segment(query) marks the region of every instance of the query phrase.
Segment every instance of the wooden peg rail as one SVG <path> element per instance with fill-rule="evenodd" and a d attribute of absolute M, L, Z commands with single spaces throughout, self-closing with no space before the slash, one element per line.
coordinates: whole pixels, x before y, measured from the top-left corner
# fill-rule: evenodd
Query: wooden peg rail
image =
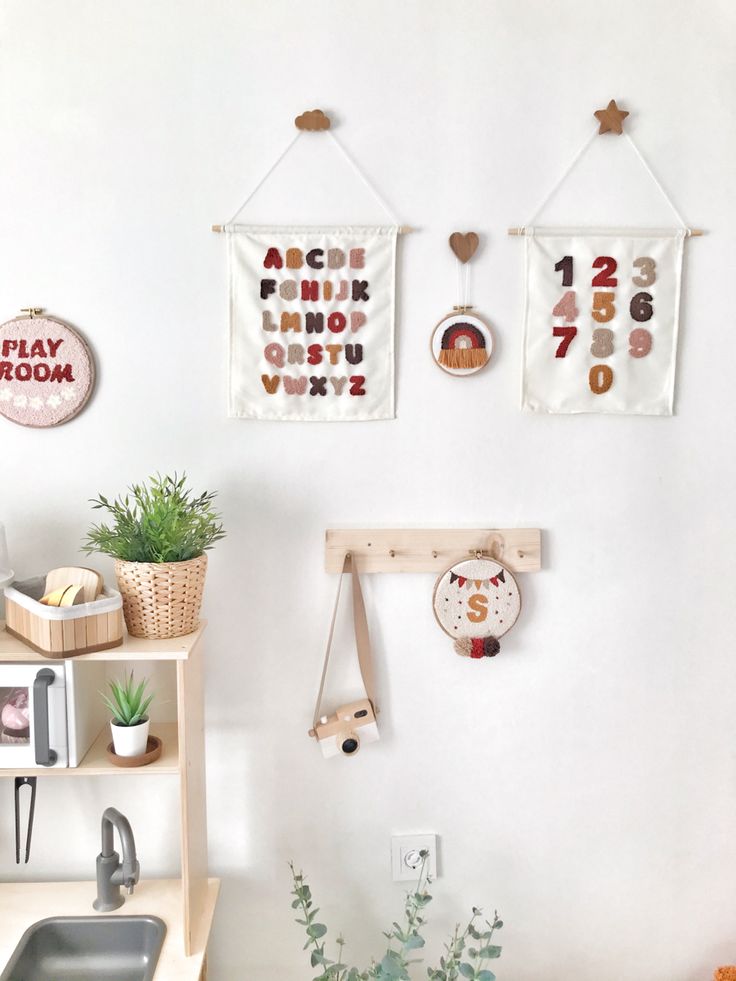
<path fill-rule="evenodd" d="M 355 558 L 358 571 L 366 573 L 410 573 L 441 572 L 454 563 L 479 551 L 500 561 L 513 572 L 535 572 L 541 569 L 541 533 L 539 529 L 328 529 L 326 533 L 325 554 L 325 570 L 335 574 L 342 570 L 345 555 L 348 551 Z"/>

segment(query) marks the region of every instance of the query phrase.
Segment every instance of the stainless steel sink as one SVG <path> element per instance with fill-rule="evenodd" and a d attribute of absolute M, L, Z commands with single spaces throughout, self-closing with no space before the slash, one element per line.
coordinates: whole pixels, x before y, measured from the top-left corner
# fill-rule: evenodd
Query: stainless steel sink
<path fill-rule="evenodd" d="M 42 920 L 34 924 L 25 932 L 1 976 L 0 981 L 152 981 L 166 933 L 166 926 L 162 920 L 153 916 L 86 916 L 82 917 L 56 917 Z"/>

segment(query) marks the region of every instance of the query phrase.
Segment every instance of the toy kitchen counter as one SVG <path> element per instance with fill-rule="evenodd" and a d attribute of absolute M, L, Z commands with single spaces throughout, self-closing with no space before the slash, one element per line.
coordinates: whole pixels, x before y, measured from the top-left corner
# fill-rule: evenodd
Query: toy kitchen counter
<path fill-rule="evenodd" d="M 211 878 L 207 884 L 205 911 L 198 924 L 198 936 L 194 937 L 190 956 L 184 954 L 184 922 L 182 912 L 182 885 L 180 880 L 142 880 L 123 905 L 113 913 L 95 913 L 92 907 L 96 892 L 95 882 L 0 883 L 0 907 L 2 911 L 2 927 L 0 931 L 0 977 L 26 930 L 38 921 L 53 917 L 97 917 L 111 921 L 116 917 L 143 916 L 160 918 L 166 926 L 166 933 L 153 977 L 155 981 L 206 981 L 206 948 L 219 889 L 219 881 Z"/>

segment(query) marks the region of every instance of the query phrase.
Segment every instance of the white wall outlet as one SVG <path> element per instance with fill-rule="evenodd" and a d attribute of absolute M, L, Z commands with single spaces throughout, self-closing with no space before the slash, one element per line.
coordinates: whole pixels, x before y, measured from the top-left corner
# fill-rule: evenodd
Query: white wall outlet
<path fill-rule="evenodd" d="M 428 852 L 425 868 L 425 872 L 433 879 L 437 877 L 437 835 L 404 835 L 392 837 L 392 875 L 393 881 L 417 881 L 422 862 L 420 852 L 424 851 Z"/>

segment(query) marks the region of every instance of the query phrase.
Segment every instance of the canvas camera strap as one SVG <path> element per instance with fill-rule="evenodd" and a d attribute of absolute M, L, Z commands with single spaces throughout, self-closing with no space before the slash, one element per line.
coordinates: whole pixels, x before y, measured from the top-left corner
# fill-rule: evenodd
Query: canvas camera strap
<path fill-rule="evenodd" d="M 356 567 L 351 555 L 347 552 L 339 579 L 336 598 L 328 638 L 323 668 L 314 714 L 313 725 L 310 735 L 314 736 L 316 727 L 320 720 L 323 695 L 339 605 L 342 585 L 345 574 L 350 569 L 352 576 L 353 619 L 358 661 L 365 692 L 377 715 L 378 711 L 375 701 L 372 654 L 366 614 L 360 582 Z"/>

